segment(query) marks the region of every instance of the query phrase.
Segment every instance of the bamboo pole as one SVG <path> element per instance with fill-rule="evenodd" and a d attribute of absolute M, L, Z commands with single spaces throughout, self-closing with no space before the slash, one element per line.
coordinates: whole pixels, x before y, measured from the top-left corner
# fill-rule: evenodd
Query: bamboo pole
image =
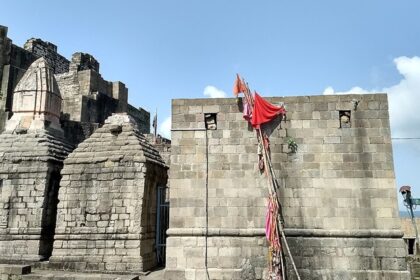
<path fill-rule="evenodd" d="M 260 127 L 257 130 L 257 138 L 259 143 L 262 143 L 263 149 L 263 156 L 266 174 L 268 178 L 271 182 L 268 188 L 270 195 L 275 194 L 275 201 L 278 211 L 282 208 L 280 208 L 281 205 L 277 193 L 278 182 L 273 168 L 272 163 L 267 150 L 264 144 L 264 140 Z M 288 254 L 295 272 L 298 279 L 299 280 L 301 279 L 292 255 L 290 251 L 287 240 L 285 236 L 280 215 L 278 212 L 276 217 L 277 223 L 277 231 L 281 236 L 283 240 Z M 252 109 L 254 104 L 250 89 L 243 78 L 242 82 L 246 87 L 246 92 L 244 92 L 244 95 L 247 100 L 252 106 Z M 285 279 L 285 269 L 282 256 L 280 256 L 281 260 L 282 274 L 283 280 Z M 267 173 L 267 167 L 270 170 Z"/>

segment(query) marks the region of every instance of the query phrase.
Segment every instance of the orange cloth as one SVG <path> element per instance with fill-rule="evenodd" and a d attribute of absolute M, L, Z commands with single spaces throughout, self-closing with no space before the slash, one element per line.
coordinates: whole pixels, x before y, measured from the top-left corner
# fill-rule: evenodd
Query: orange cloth
<path fill-rule="evenodd" d="M 236 80 L 234 84 L 233 90 L 233 94 L 236 96 L 238 96 L 239 93 L 242 93 L 246 91 L 246 87 L 241 80 L 241 79 L 238 73 L 237 76 Z"/>

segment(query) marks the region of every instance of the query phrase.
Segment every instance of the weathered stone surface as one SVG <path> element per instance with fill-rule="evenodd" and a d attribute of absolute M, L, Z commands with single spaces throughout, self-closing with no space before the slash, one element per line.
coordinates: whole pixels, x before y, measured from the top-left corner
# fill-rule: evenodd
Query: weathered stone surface
<path fill-rule="evenodd" d="M 126 112 L 136 119 L 140 132 L 145 133 L 150 133 L 150 113 L 141 108 L 138 109 L 128 104 L 128 90 L 122 82 L 110 82 L 103 79 L 99 72 L 99 64 L 94 57 L 88 54 L 78 52 L 73 55 L 71 62 L 57 52 L 57 45 L 34 38 L 29 39 L 22 48 L 14 45 L 7 35 L 7 27 L 0 26 L 0 132 L 4 129 L 5 121 L 13 110 L 13 91 L 20 79 L 25 73 L 31 63 L 40 58 L 44 59 L 50 67 L 58 82 L 63 99 L 63 110 L 57 114 L 61 120 L 67 139 L 74 144 L 78 144 L 89 136 L 95 128 L 103 124 L 104 120 L 114 112 Z M 38 103 L 47 100 L 42 98 L 37 100 Z"/>
<path fill-rule="evenodd" d="M 279 181 L 286 231 L 297 266 L 303 279 L 375 279 L 381 277 L 389 279 L 410 279 L 404 257 L 405 252 L 398 215 L 386 94 L 356 95 L 360 102 L 356 111 L 352 110 L 354 95 L 332 96 L 311 96 L 276 98 L 268 98 L 272 103 L 285 102 L 288 111 L 287 122 L 274 121 L 263 128 L 270 136 L 272 164 Z M 216 273 L 210 279 L 241 279 L 251 265 L 255 272 L 255 279 L 262 279 L 265 275 L 267 251 L 264 233 L 267 192 L 267 178 L 257 170 L 257 146 L 255 133 L 242 118 L 241 108 L 234 99 L 183 99 L 172 101 L 172 134 L 170 188 L 171 207 L 170 227 L 168 234 L 166 278 L 170 279 L 172 272 L 183 274 L 182 279 L 200 279 L 200 273 L 208 271 Z M 204 113 L 217 113 L 217 130 L 198 131 L 204 129 Z M 340 129 L 340 110 L 350 111 L 350 124 Z M 287 146 L 288 137 L 293 137 L 298 145 L 297 153 L 291 153 Z M 206 190 L 206 167 L 208 166 L 208 186 Z M 294 280 L 293 272 L 289 266 L 288 275 Z"/>
<path fill-rule="evenodd" d="M 136 271 L 148 270 L 156 265 L 156 260 L 154 248 L 156 217 L 156 190 L 157 186 L 166 184 L 167 176 L 167 167 L 158 153 L 138 130 L 135 122 L 128 114 L 115 114 L 106 120 L 104 126 L 96 130 L 92 136 L 80 144 L 68 157 L 64 162 L 59 199 L 57 223 L 53 255 L 50 259 L 50 264 L 55 267 L 79 270 Z"/>
<path fill-rule="evenodd" d="M 51 255 L 56 216 L 56 210 L 60 173 L 63 161 L 74 147 L 63 138 L 62 131 L 56 114 L 60 112 L 61 104 L 61 98 L 52 71 L 42 57 L 35 61 L 28 71 L 22 78 L 15 91 L 15 113 L 12 119 L 7 122 L 6 129 L 0 136 L 0 260 L 7 261 L 38 260 L 47 258 Z M 37 108 L 33 111 L 28 110 L 28 106 Z M 37 102 L 42 97 L 50 102 L 43 101 Z"/>
<path fill-rule="evenodd" d="M 64 280 L 138 280 L 140 279 L 138 275 L 130 275 L 112 274 L 90 273 L 76 272 L 66 271 L 38 270 L 34 269 L 30 274 L 23 275 L 20 279 L 15 280 L 39 280 L 54 279 L 59 280 L 57 279 Z"/>
<path fill-rule="evenodd" d="M 60 55 L 57 51 L 57 46 L 49 42 L 42 41 L 41 39 L 36 38 L 28 39 L 24 45 L 24 49 L 28 51 L 38 58 L 41 57 L 45 58 L 47 62 L 52 68 L 55 74 L 63 73 L 69 71 L 69 61 L 64 57 Z"/>
<path fill-rule="evenodd" d="M 48 65 L 45 59 L 42 57 L 33 62 L 15 88 L 13 95 L 13 117 L 7 122 L 6 129 L 7 131 L 19 130 L 24 133 L 25 130 L 43 129 L 47 126 L 52 129 L 61 131 L 59 120 L 61 109 L 61 105 L 62 99 L 53 73 L 53 69 Z"/>

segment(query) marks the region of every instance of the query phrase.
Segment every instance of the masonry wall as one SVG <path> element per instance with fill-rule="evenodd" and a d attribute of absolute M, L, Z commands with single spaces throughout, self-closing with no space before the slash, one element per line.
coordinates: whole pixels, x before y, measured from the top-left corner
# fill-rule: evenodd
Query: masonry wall
<path fill-rule="evenodd" d="M 88 139 L 81 143 L 65 161 L 61 179 L 56 231 L 53 255 L 49 260 L 52 267 L 79 270 L 95 270 L 117 272 L 137 272 L 146 271 L 156 266 L 155 240 L 156 214 L 156 192 L 157 186 L 166 184 L 167 176 L 167 168 L 158 153 L 138 131 L 134 120 L 126 114 L 113 114 L 102 127 L 97 129 Z"/>
<path fill-rule="evenodd" d="M 52 136 L 38 132 L 38 135 L 30 134 L 17 135 L 5 132 L 0 135 L 0 256 L 1 262 L 32 261 L 46 260 L 51 254 L 55 225 L 58 185 L 60 178 L 60 170 L 62 166 L 62 159 L 71 147 Z"/>
<path fill-rule="evenodd" d="M 137 108 L 129 104 L 128 103 L 127 109 L 127 113 L 135 119 L 137 123 L 140 132 L 144 134 L 146 134 L 150 133 L 150 112 L 149 112 L 142 108 L 141 107 Z"/>
<path fill-rule="evenodd" d="M 281 186 L 281 196 L 286 232 L 296 264 L 303 279 L 374 279 L 381 276 L 390 279 L 409 279 L 405 258 L 406 254 L 398 214 L 390 135 L 387 97 L 383 94 L 370 95 L 320 96 L 275 98 L 268 99 L 273 103 L 284 102 L 288 110 L 287 121 L 280 123 L 279 119 L 263 128 L 270 136 L 272 162 Z M 171 216 L 167 252 L 167 266 L 166 279 L 203 279 L 208 272 L 211 279 L 262 279 L 266 276 L 267 258 L 267 248 L 264 229 L 267 195 L 267 179 L 257 169 L 257 146 L 255 131 L 242 119 L 241 106 L 235 99 L 198 99 L 194 100 L 172 100 L 172 136 L 170 186 Z M 192 131 L 196 128 L 204 129 L 204 113 L 217 113 L 217 130 Z M 287 141 L 290 136 L 298 143 L 298 153 L 292 153 L 288 148 Z M 344 123 L 343 112 L 350 113 L 350 123 Z M 295 279 L 287 258 L 289 278 Z M 355 111 L 353 99 L 361 100 Z"/>
<path fill-rule="evenodd" d="M 70 61 L 58 53 L 56 45 L 39 39 L 31 38 L 25 43 L 23 48 L 12 44 L 12 40 L 7 37 L 7 27 L 0 26 L 0 132 L 4 129 L 5 121 L 12 116 L 13 90 L 31 63 L 40 57 L 44 57 L 53 69 L 57 79 L 63 99 L 62 121 L 72 123 L 63 126 L 67 127 L 76 126 L 73 122 L 80 122 L 76 131 L 86 132 L 85 128 L 88 124 L 101 125 L 107 117 L 116 112 L 127 112 L 137 120 L 143 133 L 150 133 L 150 114 L 145 110 L 132 107 L 128 108 L 128 88 L 120 81 L 112 82 L 104 80 L 99 72 L 99 63 L 92 55 L 79 52 L 74 53 Z M 72 139 L 86 139 L 83 133 Z M 71 130 L 65 133 L 72 134 Z"/>
<path fill-rule="evenodd" d="M 44 202 L 44 193 L 47 188 L 47 175 L 49 171 L 48 164 L 44 163 L 33 166 L 27 162 L 20 164 L 7 164 L 3 163 L 1 166 L 2 174 L 0 174 L 2 182 L 0 207 L 1 205 L 0 244 L 0 254 L 3 261 L 12 259 L 17 260 L 30 260 L 34 261 L 42 259 L 40 252 L 41 242 L 41 225 L 42 209 Z M 12 170 L 12 174 L 8 173 Z"/>
<path fill-rule="evenodd" d="M 89 69 L 88 70 L 74 71 L 55 76 L 63 98 L 63 107 L 62 109 L 63 119 L 82 122 L 101 123 L 114 112 L 124 112 L 124 110 L 127 106 L 126 100 L 121 100 L 113 98 L 113 94 L 117 94 L 120 90 L 127 93 L 127 89 L 117 87 L 114 91 L 113 83 L 104 80 L 99 73 L 93 70 Z"/>
<path fill-rule="evenodd" d="M 109 161 L 98 163 L 69 165 L 62 171 L 63 177 L 61 183 L 59 213 L 53 253 L 50 263 L 59 268 L 65 268 L 79 270 L 138 271 L 143 271 L 143 266 L 147 269 L 154 266 L 153 261 L 153 244 L 144 247 L 150 250 L 151 258 L 143 260 L 140 253 L 141 239 L 153 238 L 153 236 L 141 236 L 142 197 L 149 203 L 153 203 L 153 199 L 145 198 L 153 194 L 150 186 L 146 186 L 144 169 L 143 165 L 130 166 L 129 163 L 123 164 L 116 162 Z M 82 174 L 79 170 L 84 170 Z M 150 216 L 151 219 L 156 216 Z"/>
<path fill-rule="evenodd" d="M 68 60 L 57 52 L 57 46 L 49 42 L 46 42 L 40 39 L 30 38 L 24 45 L 24 49 L 33 54 L 37 58 L 44 57 L 48 63 L 53 69 L 55 74 L 59 74 L 61 73 L 68 72 L 70 63 Z"/>

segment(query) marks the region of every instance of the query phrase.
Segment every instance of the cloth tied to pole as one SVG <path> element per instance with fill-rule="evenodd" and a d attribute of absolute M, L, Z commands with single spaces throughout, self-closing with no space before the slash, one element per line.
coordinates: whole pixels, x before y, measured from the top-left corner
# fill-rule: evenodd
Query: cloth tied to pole
<path fill-rule="evenodd" d="M 254 102 L 254 107 L 253 109 L 251 123 L 254 128 L 260 128 L 260 125 L 269 122 L 274 119 L 279 115 L 287 113 L 284 107 L 278 107 L 272 104 L 263 98 L 256 92 L 255 91 Z"/>

